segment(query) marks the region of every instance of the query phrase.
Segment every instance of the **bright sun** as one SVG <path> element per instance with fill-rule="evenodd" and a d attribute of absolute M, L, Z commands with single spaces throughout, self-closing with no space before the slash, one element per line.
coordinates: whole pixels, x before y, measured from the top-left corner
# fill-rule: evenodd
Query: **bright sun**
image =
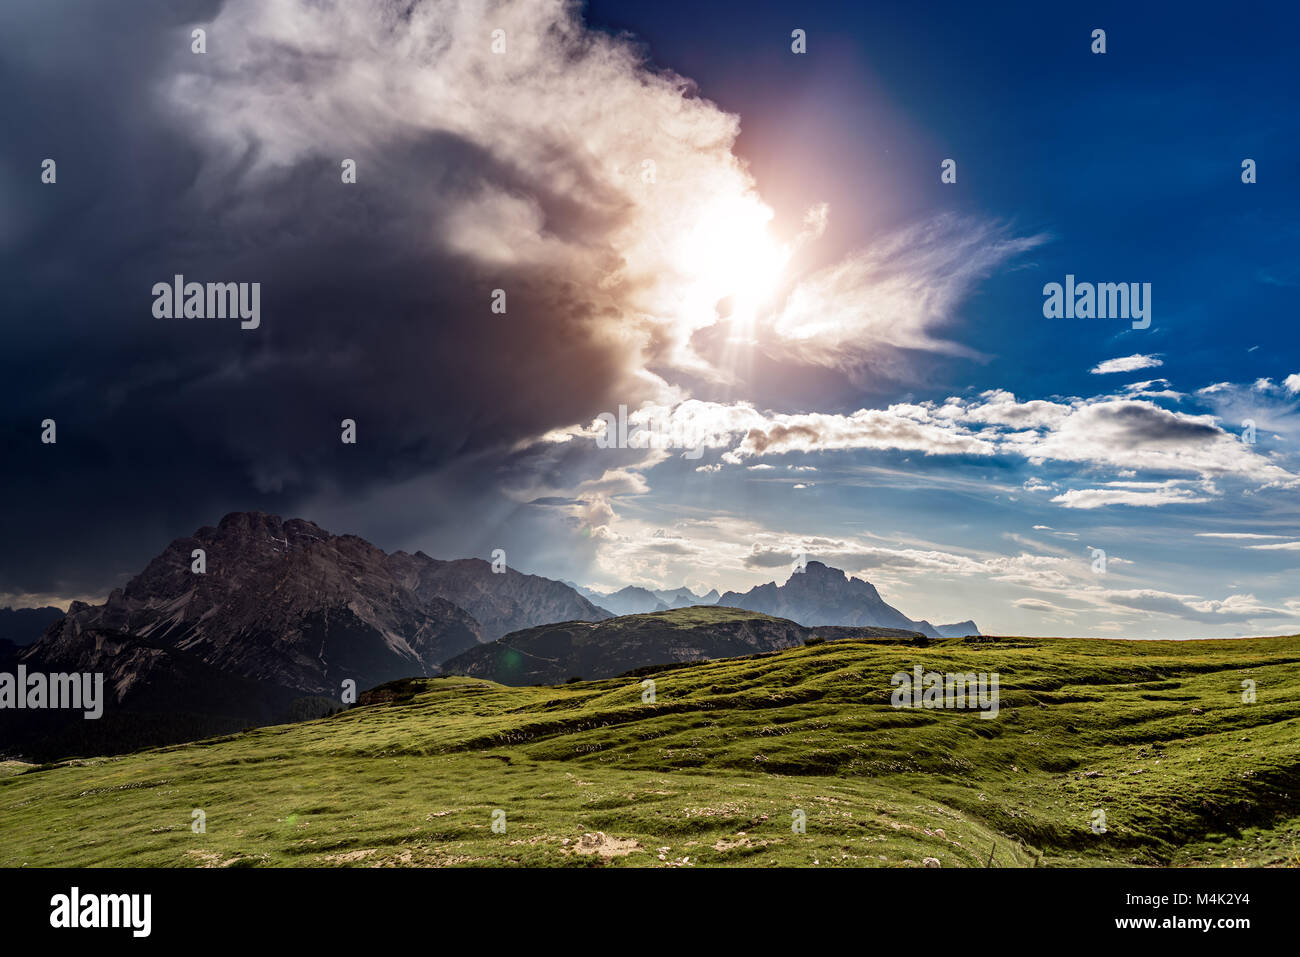
<path fill-rule="evenodd" d="M 756 198 L 745 196 L 719 200 L 702 210 L 681 245 L 680 262 L 682 270 L 694 280 L 690 300 L 691 310 L 706 310 L 711 317 L 719 300 L 731 299 L 731 323 L 744 327 L 752 323 L 758 310 L 777 290 L 790 254 L 789 248 L 779 243 L 768 233 L 773 211 Z"/>

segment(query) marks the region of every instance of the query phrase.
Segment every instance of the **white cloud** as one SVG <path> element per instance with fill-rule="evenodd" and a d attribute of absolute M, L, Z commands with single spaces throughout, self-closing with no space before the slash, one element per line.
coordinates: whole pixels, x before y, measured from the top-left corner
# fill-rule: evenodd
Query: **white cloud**
<path fill-rule="evenodd" d="M 968 430 L 946 424 L 918 420 L 914 407 L 892 406 L 884 410 L 859 410 L 849 415 L 823 413 L 779 414 L 767 416 L 749 427 L 738 445 L 724 456 L 725 461 L 736 463 L 751 456 L 834 450 L 865 449 L 918 451 L 928 455 L 950 454 L 989 455 L 995 453 L 995 445 L 971 434 Z"/>
<path fill-rule="evenodd" d="M 1041 432 L 1035 431 L 1004 437 L 1002 448 L 1016 450 L 1035 465 L 1050 460 L 1116 468 L 1196 475 L 1205 479 L 1228 476 L 1263 485 L 1288 486 L 1300 483 L 1300 476 L 1286 470 L 1221 428 L 1213 415 L 1196 415 L 1168 410 L 1146 400 L 1110 397 L 1102 397 L 1078 403 L 1056 429 Z"/>
<path fill-rule="evenodd" d="M 1160 398 L 1180 402 L 1186 397 L 1184 393 L 1169 388 L 1169 380 L 1161 378 L 1128 384 L 1124 386 L 1125 393 L 1133 397 Z"/>
<path fill-rule="evenodd" d="M 937 411 L 940 416 L 964 421 L 1012 427 L 1018 429 L 1050 429 L 1058 427 L 1074 412 L 1074 404 L 1042 400 L 1017 401 L 1015 395 L 1005 390 L 992 390 L 982 393 L 978 403 L 969 403 L 952 397 Z"/>
<path fill-rule="evenodd" d="M 1053 498 L 1052 502 L 1074 509 L 1090 509 L 1113 505 L 1121 505 L 1139 507 L 1154 507 L 1171 504 L 1191 504 L 1207 502 L 1210 498 L 1187 489 L 1167 488 L 1145 491 L 1106 488 L 1102 489 L 1072 489 Z"/>
<path fill-rule="evenodd" d="M 1270 619 L 1290 617 L 1291 613 L 1286 609 L 1273 608 L 1259 603 L 1253 595 L 1235 594 L 1221 600 L 1200 599 L 1196 596 L 1174 594 L 1151 589 L 1105 590 L 1100 597 L 1113 604 L 1146 612 L 1157 613 L 1204 623 L 1245 622 L 1261 618 Z"/>
<path fill-rule="evenodd" d="M 1163 365 L 1163 361 L 1157 357 L 1139 354 L 1135 354 L 1127 357 L 1105 360 L 1090 370 L 1092 374 L 1109 374 L 1135 371 L 1141 369 L 1158 367 Z"/>
<path fill-rule="evenodd" d="M 684 446 L 723 450 L 722 463 L 734 465 L 763 456 L 857 450 L 919 452 L 926 456 L 1012 456 L 1038 467 L 1048 462 L 1069 463 L 1135 477 L 1140 472 L 1182 475 L 1202 483 L 1197 490 L 1175 488 L 1173 479 L 1159 485 L 1141 482 L 1111 482 L 1106 489 L 1069 490 L 1053 500 L 1071 508 L 1091 508 L 1104 504 L 1155 505 L 1199 502 L 1220 494 L 1212 480 L 1230 478 L 1264 487 L 1296 487 L 1300 476 L 1221 427 L 1215 416 L 1169 410 L 1147 400 L 1125 396 L 1019 401 L 1011 393 L 994 389 L 974 399 L 951 397 L 942 402 L 896 403 L 884 409 L 861 409 L 850 414 L 762 412 L 747 402 L 725 404 L 689 399 L 673 405 L 650 406 L 628 417 L 639 422 L 645 416 L 666 423 L 665 430 L 683 439 Z M 594 422 L 592 427 L 557 430 L 547 437 L 551 442 L 594 435 L 604 427 Z M 1026 492 L 1047 491 L 1055 485 L 1032 476 L 1022 484 Z"/>

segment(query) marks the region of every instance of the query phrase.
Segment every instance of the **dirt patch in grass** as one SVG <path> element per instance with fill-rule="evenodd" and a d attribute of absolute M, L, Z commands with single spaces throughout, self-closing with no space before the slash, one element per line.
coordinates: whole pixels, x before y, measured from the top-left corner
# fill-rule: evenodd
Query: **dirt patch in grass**
<path fill-rule="evenodd" d="M 593 855 L 605 859 L 624 856 L 643 849 L 637 840 L 631 839 L 620 839 L 607 835 L 603 832 L 598 831 L 593 833 L 584 833 L 571 847 L 571 852 L 583 855 Z"/>

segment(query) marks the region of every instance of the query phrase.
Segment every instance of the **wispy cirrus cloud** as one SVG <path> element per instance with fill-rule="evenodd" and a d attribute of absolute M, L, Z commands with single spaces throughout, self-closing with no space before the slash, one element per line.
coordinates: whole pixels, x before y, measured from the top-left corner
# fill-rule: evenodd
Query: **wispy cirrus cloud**
<path fill-rule="evenodd" d="M 1292 374 L 1278 383 L 1269 378 L 1261 378 L 1250 384 L 1223 382 L 1215 383 L 1197 391 L 1197 397 L 1233 428 L 1253 427 L 1258 439 L 1276 435 L 1285 438 L 1300 435 L 1300 374 Z"/>
<path fill-rule="evenodd" d="M 1046 235 L 1016 236 L 1004 225 L 948 215 L 902 229 L 796 282 L 782 305 L 767 321 L 759 343 L 788 360 L 855 371 L 886 361 L 888 350 L 918 349 L 968 357 L 979 357 L 978 351 L 941 337 L 938 332 L 956 318 L 957 309 L 978 282 L 1023 253 L 1048 241 Z"/>
<path fill-rule="evenodd" d="M 1271 534 L 1233 532 L 1224 533 L 1212 532 L 1197 532 L 1194 537 L 1234 540 L 1265 540 L 1282 538 L 1286 536 Z"/>

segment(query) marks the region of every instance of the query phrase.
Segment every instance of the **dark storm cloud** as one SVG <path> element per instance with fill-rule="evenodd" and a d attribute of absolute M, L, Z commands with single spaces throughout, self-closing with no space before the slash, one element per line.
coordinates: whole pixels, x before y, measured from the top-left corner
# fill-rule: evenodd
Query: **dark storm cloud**
<path fill-rule="evenodd" d="M 450 132 L 411 127 L 377 142 L 345 127 L 322 151 L 258 169 L 266 143 L 254 136 L 233 164 L 214 161 L 209 131 L 167 103 L 168 78 L 188 52 L 190 27 L 215 19 L 220 3 L 102 3 L 8 3 L 0 16 L 0 84 L 4 90 L 0 176 L 0 303 L 7 343 L 1 359 L 4 531 L 0 554 L 0 594 L 100 592 L 137 569 L 170 538 L 214 521 L 227 510 L 256 508 L 294 515 L 311 500 L 355 501 L 469 458 L 476 464 L 425 506 L 425 524 L 438 513 L 486 507 L 504 462 L 493 451 L 608 407 L 628 354 L 616 338 L 591 334 L 613 307 L 581 273 L 538 262 L 492 263 L 446 241 L 457 204 L 477 195 L 529 197 L 553 237 L 598 233 L 620 221 L 618 198 L 580 174 L 558 192 L 516 164 Z M 235 320 L 154 319 L 152 285 L 180 273 L 189 281 L 261 283 L 261 327 L 244 332 Z M 303 79 L 331 67 L 286 48 L 274 57 L 282 72 L 264 82 L 313 88 Z M 356 157 L 361 172 L 357 186 L 340 185 L 338 157 Z M 386 528 L 392 521 L 353 513 L 354 532 Z M 338 441 L 342 418 L 357 420 L 358 445 Z M 40 443 L 40 422 L 57 420 L 58 444 Z M 40 183 L 41 160 L 57 161 L 57 185 Z M 508 291 L 507 315 L 489 310 L 495 288 Z M 581 170 L 559 141 L 551 160 Z M 223 35 L 212 28 L 207 57 L 218 58 Z"/>

